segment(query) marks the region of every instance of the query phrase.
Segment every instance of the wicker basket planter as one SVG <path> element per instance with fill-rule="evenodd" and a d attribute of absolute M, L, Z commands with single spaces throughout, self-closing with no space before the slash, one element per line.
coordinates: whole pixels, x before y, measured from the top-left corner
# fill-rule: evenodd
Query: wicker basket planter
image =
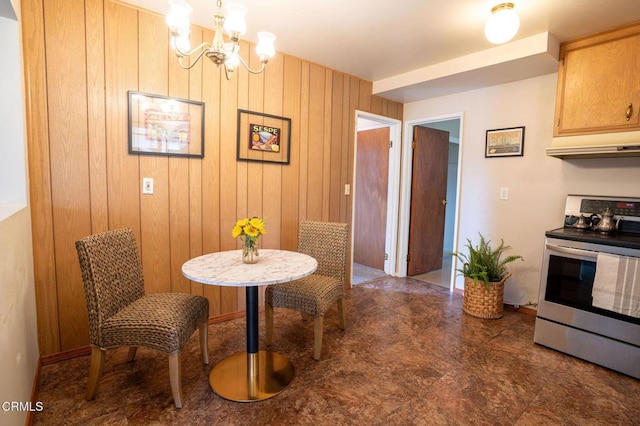
<path fill-rule="evenodd" d="M 463 311 L 475 317 L 486 319 L 497 319 L 502 318 L 504 310 L 504 283 L 512 274 L 507 274 L 501 281 L 495 282 L 489 282 L 487 287 L 482 280 L 474 281 L 474 278 L 465 277 L 465 282 L 463 302 Z"/>
<path fill-rule="evenodd" d="M 518 260 L 525 260 L 519 255 L 502 256 L 510 247 L 505 245 L 503 239 L 496 248 L 492 248 L 489 241 L 480 234 L 480 242 L 474 246 L 468 237 L 466 246 L 468 253 L 456 252 L 451 254 L 464 263 L 463 267 L 456 270 L 465 277 L 465 283 L 463 303 L 463 311 L 473 316 L 486 319 L 495 319 L 503 317 L 504 307 L 504 283 L 512 275 L 506 271 L 505 265 Z"/>

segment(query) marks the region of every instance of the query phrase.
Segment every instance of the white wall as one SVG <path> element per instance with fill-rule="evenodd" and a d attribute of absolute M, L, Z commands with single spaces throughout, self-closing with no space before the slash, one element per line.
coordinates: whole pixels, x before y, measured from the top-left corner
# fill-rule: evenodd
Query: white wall
<path fill-rule="evenodd" d="M 0 404 L 7 402 L 29 402 L 39 359 L 34 285 L 30 211 L 25 208 L 0 222 L 0 305 L 0 387 Z M 0 425 L 24 425 L 27 413 L 23 411 L 5 411 L 6 405 L 0 405 Z"/>
<path fill-rule="evenodd" d="M 23 120 L 24 110 L 22 102 L 22 87 L 20 53 L 20 36 L 18 22 L 2 15 L 13 16 L 10 3 L 6 0 L 0 0 L 0 49 L 4 61 L 0 69 L 0 100 L 0 122 L 2 126 L 2 135 L 0 139 L 0 183 L 0 221 L 16 211 L 26 206 L 26 180 L 24 150 L 24 124 Z"/>
<path fill-rule="evenodd" d="M 3 54 L 3 63 L 0 67 L 0 91 L 3 105 L 11 106 L 0 114 L 0 126 L 3 130 L 0 142 L 0 158 L 6 159 L 9 155 L 12 162 L 20 164 L 2 164 L 2 186 L 5 194 L 12 194 L 1 201 L 9 201 L 15 206 L 0 222 L 0 425 L 24 425 L 28 412 L 7 410 L 12 402 L 29 402 L 39 359 L 34 282 L 30 211 L 27 205 L 26 188 L 26 153 L 24 131 L 24 103 L 21 64 L 19 27 L 15 19 L 0 18 L 0 44 Z M 18 17 L 20 5 L 19 0 L 0 0 L 0 13 L 6 15 L 7 10 L 13 9 Z"/>
<path fill-rule="evenodd" d="M 567 193 L 640 197 L 640 158 L 562 160 L 546 156 L 544 150 L 551 144 L 557 73 L 517 82 L 406 104 L 403 117 L 407 121 L 464 112 L 462 139 L 460 218 L 458 234 L 458 250 L 462 250 L 468 236 L 475 244 L 479 232 L 494 241 L 503 240 L 514 248 L 509 253 L 522 255 L 526 261 L 513 263 L 509 268 L 513 275 L 505 285 L 505 303 L 525 305 L 529 302 L 537 302 L 544 238 L 544 231 L 562 226 L 564 215 L 564 204 Z M 525 126 L 524 157 L 484 158 L 486 129 Z M 509 200 L 499 200 L 499 187 L 509 187 Z M 463 288 L 462 278 L 457 278 L 456 287 Z"/>

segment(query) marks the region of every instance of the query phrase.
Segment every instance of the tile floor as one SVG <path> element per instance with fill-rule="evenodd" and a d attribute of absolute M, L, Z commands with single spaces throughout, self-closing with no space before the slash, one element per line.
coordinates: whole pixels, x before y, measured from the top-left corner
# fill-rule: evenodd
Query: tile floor
<path fill-rule="evenodd" d="M 411 278 L 426 282 L 449 289 L 451 282 L 451 272 L 452 256 L 448 255 L 444 255 L 442 263 L 442 267 L 443 268 L 426 273 L 413 276 Z M 352 285 L 358 285 L 364 282 L 370 282 L 388 276 L 385 272 L 365 265 L 353 263 L 352 272 Z"/>
<path fill-rule="evenodd" d="M 451 283 L 451 276 L 452 256 L 448 255 L 444 255 L 442 263 L 442 268 L 440 269 L 417 275 L 412 277 L 413 278 L 443 287 L 449 290 Z"/>
<path fill-rule="evenodd" d="M 368 282 L 376 280 L 387 276 L 387 274 L 382 270 L 377 269 L 372 267 L 354 262 L 352 266 L 352 277 L 351 281 L 353 285 L 358 285 L 364 282 Z"/>
<path fill-rule="evenodd" d="M 222 425 L 524 425 L 640 425 L 640 381 L 534 344 L 532 340 L 535 317 L 508 310 L 500 320 L 481 320 L 462 313 L 462 297 L 443 288 L 412 279 L 386 278 L 356 286 L 349 292 L 347 301 L 348 327 L 344 332 L 338 328 L 335 309 L 326 315 L 322 360 L 312 359 L 313 322 L 304 323 L 296 312 L 278 309 L 275 314 L 274 350 L 286 354 L 294 363 L 296 374 L 291 384 L 284 392 L 269 400 L 249 404 L 226 401 L 212 392 L 208 384 L 209 366 L 202 366 L 196 333 L 183 353 L 183 409 L 175 409 L 170 392 L 166 357 L 141 349 L 134 363 L 126 363 L 126 348 L 108 352 L 97 398 L 88 402 L 83 399 L 89 366 L 89 357 L 82 357 L 42 367 L 37 397 L 44 405 L 44 411 L 33 415 L 35 425 L 133 424 Z M 210 358 L 214 364 L 226 356 L 244 349 L 245 320 L 241 319 L 210 325 Z M 261 340 L 264 331 L 261 321 Z"/>

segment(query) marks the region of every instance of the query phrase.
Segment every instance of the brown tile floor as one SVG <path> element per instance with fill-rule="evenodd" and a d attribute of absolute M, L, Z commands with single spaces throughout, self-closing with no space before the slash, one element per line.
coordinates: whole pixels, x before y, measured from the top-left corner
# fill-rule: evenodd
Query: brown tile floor
<path fill-rule="evenodd" d="M 462 313 L 461 297 L 442 288 L 411 279 L 389 278 L 359 285 L 350 292 L 347 304 L 349 323 L 346 331 L 338 330 L 336 311 L 330 311 L 325 320 L 325 334 L 322 361 L 312 360 L 313 322 L 303 323 L 297 313 L 276 309 L 274 349 L 287 355 L 295 365 L 296 377 L 284 392 L 269 400 L 247 404 L 226 401 L 212 392 L 208 384 L 209 366 L 202 366 L 196 333 L 183 354 L 183 381 L 184 409 L 174 409 L 168 379 L 168 365 L 166 357 L 141 349 L 134 364 L 126 364 L 126 349 L 109 351 L 96 400 L 88 402 L 83 399 L 90 359 L 83 357 L 43 367 L 37 399 L 44 404 L 44 412 L 34 414 L 34 425 L 98 424 L 263 425 L 422 424 L 553 425 L 640 425 L 640 381 L 536 345 L 532 341 L 535 317 L 509 310 L 501 320 L 480 320 Z M 244 318 L 210 326 L 210 355 L 212 363 L 244 349 Z"/>

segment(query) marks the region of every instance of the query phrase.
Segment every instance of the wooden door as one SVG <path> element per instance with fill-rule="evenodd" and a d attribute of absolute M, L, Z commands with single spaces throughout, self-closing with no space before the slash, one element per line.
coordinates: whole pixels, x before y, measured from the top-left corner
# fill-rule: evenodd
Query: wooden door
<path fill-rule="evenodd" d="M 445 218 L 449 139 L 449 132 L 415 126 L 414 131 L 413 163 L 409 234 L 408 267 L 407 272 L 410 276 L 424 273 L 442 268 L 443 246 Z"/>
<path fill-rule="evenodd" d="M 387 127 L 378 129 L 362 131 L 358 132 L 357 141 L 356 163 L 354 237 L 354 262 L 382 270 L 384 269 L 384 264 L 386 233 L 388 178 L 390 128 Z"/>

